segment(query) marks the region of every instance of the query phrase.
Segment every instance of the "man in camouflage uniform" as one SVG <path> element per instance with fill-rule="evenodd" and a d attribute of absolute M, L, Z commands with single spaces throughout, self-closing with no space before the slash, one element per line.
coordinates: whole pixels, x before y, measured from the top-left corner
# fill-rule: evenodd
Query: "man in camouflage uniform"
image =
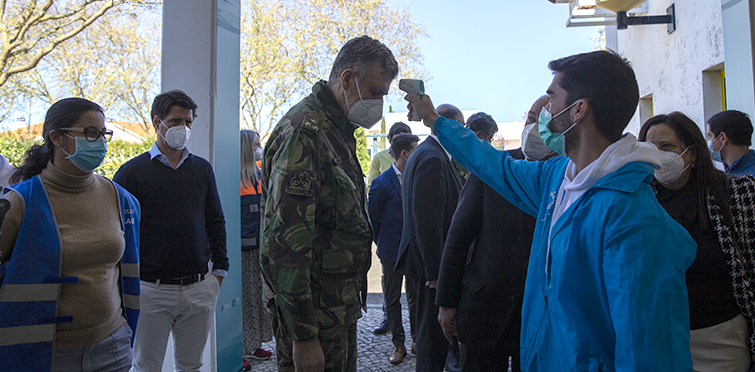
<path fill-rule="evenodd" d="M 328 82 L 322 81 L 315 84 L 310 95 L 290 109 L 275 127 L 265 148 L 262 178 L 262 201 L 265 214 L 261 252 L 263 275 L 273 293 L 271 305 L 274 309 L 279 371 L 356 371 L 356 324 L 366 297 L 366 275 L 370 266 L 372 233 L 366 209 L 366 193 L 363 173 L 356 155 L 356 142 L 353 133 L 357 126 L 370 127 L 382 117 L 382 101 L 398 71 L 398 65 L 390 50 L 377 40 L 364 36 L 347 41 L 336 58 Z"/>

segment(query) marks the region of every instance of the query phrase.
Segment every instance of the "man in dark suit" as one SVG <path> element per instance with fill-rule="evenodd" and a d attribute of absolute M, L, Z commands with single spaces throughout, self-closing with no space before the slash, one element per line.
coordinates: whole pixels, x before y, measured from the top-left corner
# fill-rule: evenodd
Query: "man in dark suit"
<path fill-rule="evenodd" d="M 438 308 L 435 304 L 437 281 L 441 258 L 446 236 L 458 199 L 461 183 L 450 156 L 440 144 L 434 135 L 430 135 L 426 140 L 419 144 L 408 160 L 402 178 L 402 196 L 404 221 L 401 241 L 396 269 L 412 280 L 417 296 L 417 307 L 416 312 L 417 332 L 416 347 L 417 357 L 416 370 L 426 372 L 441 372 L 444 367 L 449 344 L 445 338 L 437 320 Z"/>
<path fill-rule="evenodd" d="M 449 230 L 442 258 L 436 300 L 440 310 L 438 318 L 448 340 L 457 335 L 461 345 L 461 365 L 463 371 L 508 371 L 509 357 L 512 357 L 512 371 L 520 371 L 519 346 L 522 301 L 529 255 L 535 223 L 535 219 L 515 207 L 475 176 L 471 175 L 461 192 L 459 203 Z M 546 97 L 535 102 L 525 123 L 526 127 L 536 123 L 539 112 L 548 101 Z M 494 120 L 488 115 L 480 113 L 470 116 L 468 123 L 479 121 L 495 124 Z M 542 140 L 538 137 L 522 138 L 524 150 L 537 149 L 532 143 L 538 141 L 542 146 Z M 521 159 L 525 157 L 521 149 L 508 151 L 514 158 Z M 544 158 L 534 150 L 527 158 Z M 482 115 L 478 121 L 476 115 Z"/>
<path fill-rule="evenodd" d="M 369 191 L 368 210 L 373 229 L 373 236 L 377 246 L 377 254 L 382 264 L 382 287 L 387 318 L 387 325 L 391 332 L 394 349 L 390 359 L 391 364 L 400 364 L 406 355 L 405 334 L 403 329 L 400 299 L 403 279 L 403 275 L 394 269 L 403 227 L 403 216 L 401 194 L 401 177 L 407 160 L 419 141 L 416 135 L 401 133 L 393 138 L 390 150 L 395 160 L 390 168 L 373 180 Z"/>

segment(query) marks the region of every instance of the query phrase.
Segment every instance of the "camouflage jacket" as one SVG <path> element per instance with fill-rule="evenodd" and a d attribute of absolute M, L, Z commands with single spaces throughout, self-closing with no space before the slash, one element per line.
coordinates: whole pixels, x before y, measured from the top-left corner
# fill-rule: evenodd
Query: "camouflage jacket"
<path fill-rule="evenodd" d="M 262 175 L 262 201 L 264 213 L 263 240 L 260 253 L 263 275 L 273 294 L 274 304 L 284 333 L 295 340 L 305 340 L 317 336 L 319 328 L 354 323 L 361 315 L 360 308 L 366 295 L 366 275 L 371 263 L 371 246 L 372 232 L 366 209 L 366 193 L 363 173 L 356 155 L 355 126 L 347 121 L 324 80 L 315 84 L 310 95 L 290 109 L 275 127 L 265 147 Z"/>

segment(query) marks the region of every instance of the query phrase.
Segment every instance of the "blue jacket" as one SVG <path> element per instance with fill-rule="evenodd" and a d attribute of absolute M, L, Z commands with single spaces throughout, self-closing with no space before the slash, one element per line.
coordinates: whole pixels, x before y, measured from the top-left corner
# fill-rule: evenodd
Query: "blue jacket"
<path fill-rule="evenodd" d="M 373 229 L 374 234 L 373 238 L 377 245 L 377 255 L 381 260 L 396 263 L 402 233 L 403 223 L 403 217 L 401 193 L 401 185 L 395 172 L 392 166 L 373 180 L 369 191 L 368 210 Z"/>
<path fill-rule="evenodd" d="M 455 122 L 440 117 L 435 123 L 434 130 L 444 146 L 457 160 L 517 207 L 537 218 L 527 276 L 522 314 L 521 350 L 523 371 L 692 371 L 689 343 L 689 313 L 685 279 L 685 272 L 695 258 L 696 245 L 687 232 L 667 214 L 658 203 L 649 183 L 653 177 L 653 167 L 647 163 L 631 162 L 599 180 L 568 208 L 556 222 L 549 237 L 553 208 L 569 159 L 562 156 L 545 162 L 516 161 L 506 153 L 498 151 Z M 550 258 L 546 264 L 546 253 L 550 245 Z"/>
<path fill-rule="evenodd" d="M 730 166 L 726 164 L 726 170 L 727 174 L 738 176 L 749 174 L 755 176 L 755 151 L 749 150 L 748 152 L 733 162 Z"/>
<path fill-rule="evenodd" d="M 60 284 L 77 282 L 78 277 L 61 277 L 60 235 L 42 180 L 37 176 L 8 188 L 18 194 L 24 202 L 24 215 L 13 251 L 0 287 L 0 365 L 2 370 L 17 371 L 24 370 L 47 371 L 51 369 L 54 346 L 56 323 L 72 322 L 72 316 L 57 316 L 57 303 L 60 293 Z M 120 264 L 120 287 L 124 316 L 135 335 L 139 312 L 139 219 L 140 213 L 138 200 L 114 182 L 117 191 L 126 245 Z"/>

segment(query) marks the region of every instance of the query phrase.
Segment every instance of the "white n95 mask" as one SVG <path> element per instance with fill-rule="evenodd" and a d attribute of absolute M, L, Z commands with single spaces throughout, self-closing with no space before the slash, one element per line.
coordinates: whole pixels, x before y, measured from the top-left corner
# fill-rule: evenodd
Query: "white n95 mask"
<path fill-rule="evenodd" d="M 656 170 L 655 171 L 655 177 L 661 184 L 666 185 L 670 184 L 678 180 L 682 173 L 692 164 L 692 160 L 686 167 L 684 164 L 684 160 L 682 156 L 689 148 L 688 146 L 680 155 L 674 152 L 664 151 L 659 151 L 661 155 L 661 168 Z"/>
<path fill-rule="evenodd" d="M 158 130 L 157 132 L 165 141 L 168 146 L 176 150 L 183 150 L 190 137 L 191 129 L 184 125 L 180 125 L 168 128 L 163 122 L 161 119 L 160 123 L 167 128 L 166 133 L 164 137 Z"/>
<path fill-rule="evenodd" d="M 539 132 L 537 127 L 538 123 L 533 123 L 529 124 L 526 124 L 522 133 L 521 142 L 521 148 L 527 160 L 542 160 L 542 159 L 554 152 L 547 148 L 545 144 L 540 137 Z"/>
<path fill-rule="evenodd" d="M 366 100 L 362 98 L 357 78 L 355 77 L 356 86 L 360 100 L 350 107 L 344 90 L 345 101 L 348 108 L 347 120 L 363 128 L 368 129 L 381 120 L 383 108 L 383 99 L 370 99 Z"/>

